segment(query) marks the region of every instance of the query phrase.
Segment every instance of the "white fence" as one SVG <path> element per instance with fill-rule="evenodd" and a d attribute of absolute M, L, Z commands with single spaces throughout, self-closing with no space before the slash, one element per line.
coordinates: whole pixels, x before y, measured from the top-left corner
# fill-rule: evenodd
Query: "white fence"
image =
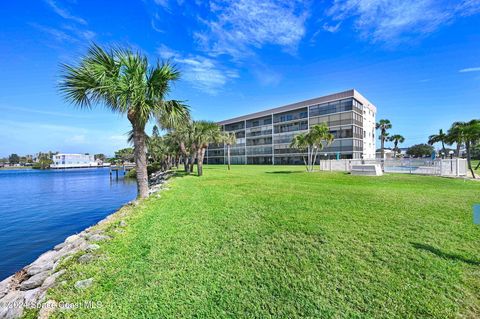
<path fill-rule="evenodd" d="M 467 163 L 466 159 L 439 159 L 435 160 L 425 159 L 387 159 L 383 161 L 384 172 L 389 173 L 398 173 L 417 174 L 441 176 L 456 176 L 458 177 L 467 175 Z M 352 165 L 365 164 L 382 164 L 381 160 L 342 159 L 344 160 L 320 160 L 320 170 L 329 171 L 339 171 L 350 172 Z"/>

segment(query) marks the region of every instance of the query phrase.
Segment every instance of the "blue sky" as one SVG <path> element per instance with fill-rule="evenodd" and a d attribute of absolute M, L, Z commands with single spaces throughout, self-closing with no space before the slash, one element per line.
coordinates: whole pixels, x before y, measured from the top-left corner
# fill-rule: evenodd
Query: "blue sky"
<path fill-rule="evenodd" d="M 479 118 L 480 92 L 480 0 L 353 0 L 337 1 L 253 0 L 219 1 L 155 0 L 121 1 L 39 0 L 34 1 L 2 1 L 0 7 L 0 157 L 12 153 L 29 154 L 48 150 L 113 154 L 114 150 L 126 146 L 126 132 L 130 129 L 126 118 L 103 109 L 79 110 L 65 102 L 58 92 L 59 64 L 75 62 L 85 51 L 91 40 L 103 45 L 122 44 L 143 51 L 152 59 L 167 58 L 175 62 L 183 72 L 183 78 L 175 85 L 170 97 L 187 100 L 196 119 L 219 120 L 355 87 L 378 107 L 377 119 L 388 118 L 393 122 L 392 132 L 406 136 L 405 146 L 422 142 L 440 128 L 447 129 L 452 121 Z"/>

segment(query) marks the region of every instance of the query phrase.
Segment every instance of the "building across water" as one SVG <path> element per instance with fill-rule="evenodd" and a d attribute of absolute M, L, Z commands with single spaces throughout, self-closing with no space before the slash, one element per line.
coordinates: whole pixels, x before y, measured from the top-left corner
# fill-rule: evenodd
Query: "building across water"
<path fill-rule="evenodd" d="M 350 90 L 308 100 L 238 117 L 219 122 L 224 131 L 234 132 L 238 142 L 231 147 L 231 164 L 303 164 L 302 153 L 289 147 L 294 136 L 298 134 L 308 132 L 309 128 L 317 124 L 326 123 L 335 137 L 334 143 L 322 150 L 317 161 L 327 158 L 358 159 L 375 159 L 375 125 L 376 107 L 358 92 L 354 89 Z M 222 144 L 213 144 L 208 147 L 206 158 L 206 164 L 221 164 L 226 163 L 226 146 Z"/>
<path fill-rule="evenodd" d="M 69 168 L 79 168 L 100 167 L 109 166 L 109 164 L 105 165 L 103 162 L 95 160 L 94 155 L 82 154 L 57 154 L 53 156 L 53 162 L 49 167 L 54 169 Z"/>

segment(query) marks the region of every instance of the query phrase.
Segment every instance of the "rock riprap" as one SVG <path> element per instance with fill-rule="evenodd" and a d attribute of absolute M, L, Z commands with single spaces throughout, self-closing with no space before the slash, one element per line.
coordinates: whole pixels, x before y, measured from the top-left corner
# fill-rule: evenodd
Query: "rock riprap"
<path fill-rule="evenodd" d="M 78 253 L 84 252 L 77 260 L 78 263 L 86 264 L 91 262 L 97 257 L 92 253 L 100 248 L 99 244 L 112 238 L 93 225 L 78 234 L 70 236 L 63 242 L 57 245 L 51 250 L 46 252 L 41 255 L 32 263 L 16 273 L 0 282 L 0 319 L 14 319 L 22 316 L 26 307 L 37 307 L 45 301 L 47 290 L 55 286 L 61 276 L 67 271 L 64 269 L 57 269 L 61 262 L 71 258 Z M 150 194 L 161 190 L 167 179 L 173 175 L 172 171 L 160 172 L 151 174 L 149 181 L 150 187 Z M 48 318 L 57 306 L 56 301 L 50 300 L 40 308 L 39 318 Z M 85 289 L 91 286 L 94 282 L 93 277 L 75 282 L 75 289 Z M 112 221 L 115 217 L 115 213 L 108 216 L 97 224 L 97 226 Z M 117 222 L 117 226 L 123 228 L 127 227 L 127 223 L 123 219 Z M 124 212 L 119 216 L 124 217 Z M 132 204 L 138 204 L 137 200 Z"/>

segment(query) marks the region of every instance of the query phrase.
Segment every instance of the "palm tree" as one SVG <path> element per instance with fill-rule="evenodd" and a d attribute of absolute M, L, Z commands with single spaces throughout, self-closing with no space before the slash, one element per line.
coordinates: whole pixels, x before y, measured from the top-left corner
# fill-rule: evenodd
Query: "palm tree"
<path fill-rule="evenodd" d="M 466 148 L 468 169 L 470 170 L 473 178 L 475 178 L 475 174 L 471 164 L 471 150 L 479 143 L 480 139 L 480 120 L 475 119 L 468 122 L 454 122 L 448 132 L 448 141 L 457 143 L 457 147 L 464 143 Z"/>
<path fill-rule="evenodd" d="M 182 157 L 185 173 L 190 174 L 193 170 L 193 165 L 195 158 L 196 150 L 196 146 L 194 142 L 194 138 L 195 128 L 193 121 L 189 121 L 186 125 L 181 126 L 177 128 L 173 131 L 171 133 L 170 139 L 175 142 L 179 146 Z"/>
<path fill-rule="evenodd" d="M 399 149 L 398 150 L 398 145 L 399 143 L 403 143 L 405 140 L 405 139 L 402 135 L 396 134 L 394 134 L 388 138 L 389 141 L 394 143 L 394 158 L 396 158 L 396 154 Z"/>
<path fill-rule="evenodd" d="M 446 135 L 443 131 L 443 129 L 440 129 L 438 134 L 434 134 L 429 136 L 428 143 L 429 145 L 433 145 L 436 143 L 441 143 L 442 147 L 442 153 L 446 155 L 445 142 L 447 142 L 447 133 Z"/>
<path fill-rule="evenodd" d="M 194 129 L 194 144 L 196 147 L 197 155 L 196 153 L 197 165 L 197 170 L 198 176 L 203 176 L 203 163 L 206 149 L 210 143 L 216 143 L 222 141 L 220 126 L 214 122 L 208 121 L 193 121 Z"/>
<path fill-rule="evenodd" d="M 319 125 L 314 125 L 307 134 L 307 139 L 309 143 L 310 147 L 310 163 L 311 167 L 310 170 L 312 171 L 315 164 L 318 152 L 322 150 L 326 146 L 330 145 L 334 139 L 334 135 L 330 131 L 327 124 L 323 123 Z"/>
<path fill-rule="evenodd" d="M 306 135 L 305 133 L 300 133 L 302 134 L 295 135 L 290 145 L 290 148 L 296 149 L 300 151 L 301 152 L 303 161 L 307 171 L 308 171 L 309 167 L 308 169 L 307 161 L 305 157 L 305 151 L 307 151 L 308 147 L 309 147 Z"/>
<path fill-rule="evenodd" d="M 380 130 L 380 134 L 379 138 L 381 141 L 381 156 L 382 162 L 384 159 L 384 144 L 389 134 L 387 131 L 387 130 L 392 128 L 392 124 L 391 124 L 390 120 L 386 119 L 382 119 L 377 123 L 376 124 L 376 129 L 379 130 Z"/>
<path fill-rule="evenodd" d="M 330 133 L 328 126 L 324 123 L 322 124 L 313 126 L 308 133 L 301 134 L 295 135 L 289 147 L 300 150 L 302 153 L 302 157 L 305 165 L 308 172 L 312 172 L 315 164 L 318 152 L 323 149 L 325 145 L 330 145 L 334 139 L 334 135 Z M 305 159 L 305 151 L 307 151 L 307 159 Z"/>
<path fill-rule="evenodd" d="M 89 108 L 94 104 L 101 104 L 115 112 L 126 115 L 132 126 L 132 130 L 137 178 L 138 198 L 148 197 L 148 184 L 145 125 L 154 117 L 160 120 L 164 117 L 168 118 L 168 122 L 172 125 L 187 118 L 189 113 L 188 107 L 178 100 L 165 100 L 171 88 L 171 83 L 179 79 L 180 73 L 174 66 L 167 62 L 158 62 L 150 67 L 146 56 L 128 49 L 112 48 L 105 50 L 94 43 L 77 65 L 62 64 L 63 75 L 60 90 L 68 101 L 83 108 Z"/>
<path fill-rule="evenodd" d="M 232 145 L 236 144 L 236 138 L 235 133 L 229 132 L 224 132 L 222 139 L 223 143 L 226 144 L 227 148 L 227 156 L 228 170 L 230 170 L 231 162 L 231 158 L 230 154 L 231 148 Z"/>
<path fill-rule="evenodd" d="M 456 144 L 456 156 L 460 158 L 460 150 L 465 141 L 463 133 L 464 133 L 461 127 L 464 126 L 465 122 L 454 122 L 451 126 L 447 132 L 446 143 L 450 145 L 455 144 Z"/>

